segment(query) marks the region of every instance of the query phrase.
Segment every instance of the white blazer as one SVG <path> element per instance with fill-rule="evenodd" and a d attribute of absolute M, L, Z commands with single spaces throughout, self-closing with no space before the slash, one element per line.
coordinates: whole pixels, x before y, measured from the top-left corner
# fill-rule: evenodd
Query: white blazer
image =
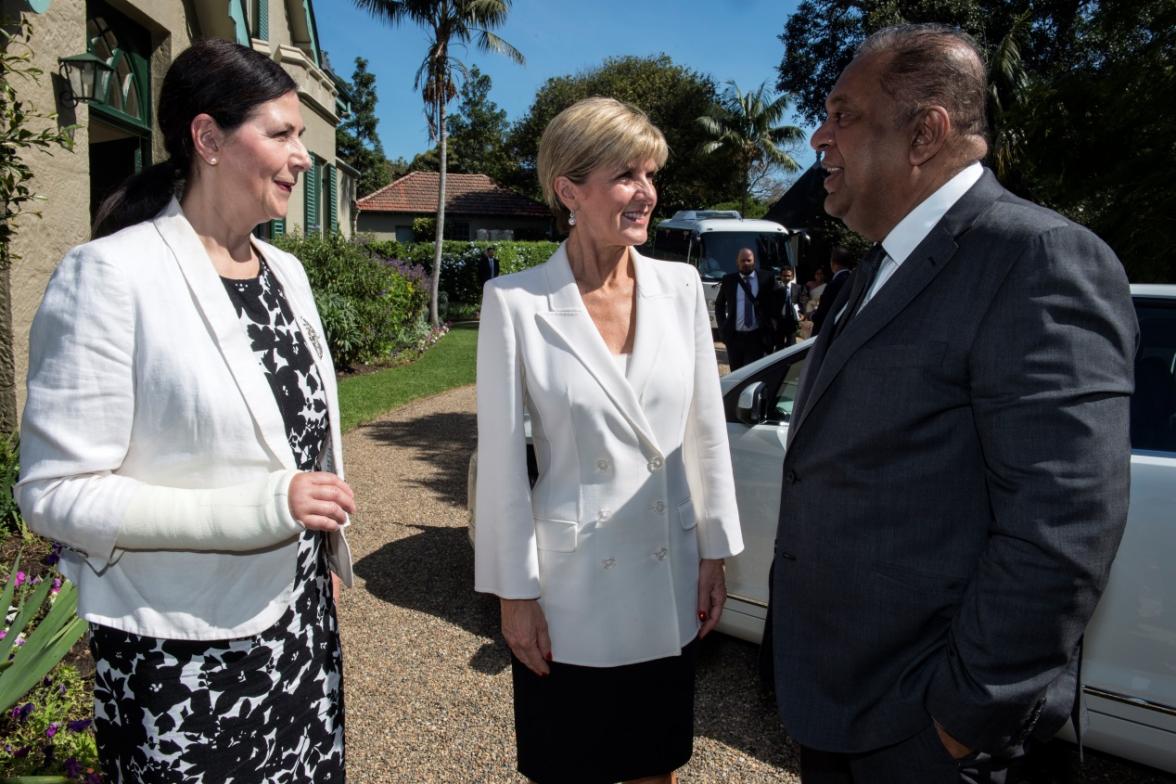
<path fill-rule="evenodd" d="M 590 666 L 614 666 L 676 655 L 697 633 L 699 558 L 728 558 L 742 549 L 724 412 L 708 315 L 698 273 L 688 265 L 647 259 L 632 250 L 637 282 L 636 336 L 627 379 L 584 307 L 563 245 L 541 266 L 489 281 L 484 290 L 477 359 L 478 455 L 475 589 L 507 598 L 538 598 L 547 618 L 555 661 Z M 529 414 L 540 478 L 531 489 L 525 459 L 524 410 Z"/>
<path fill-rule="evenodd" d="M 21 428 L 21 478 L 14 492 L 32 530 L 65 543 L 61 571 L 79 587 L 79 614 L 89 621 L 134 633 L 172 639 L 209 640 L 250 636 L 271 626 L 288 606 L 296 567 L 297 535 L 262 550 L 241 552 L 185 550 L 126 550 L 116 547 L 120 523 L 132 497 L 145 485 L 174 490 L 170 500 L 181 507 L 196 489 L 227 487 L 297 469 L 278 405 L 222 283 L 201 242 L 174 199 L 156 218 L 72 249 L 56 269 L 32 326 L 27 400 Z M 309 325 L 311 352 L 327 394 L 330 430 L 324 467 L 343 475 L 336 378 L 305 271 L 296 258 L 256 239 L 254 244 L 280 282 L 296 320 Z M 352 578 L 350 552 L 342 532 L 327 537 L 331 568 L 349 585 Z M 288 477 L 270 502 L 284 505 Z"/>

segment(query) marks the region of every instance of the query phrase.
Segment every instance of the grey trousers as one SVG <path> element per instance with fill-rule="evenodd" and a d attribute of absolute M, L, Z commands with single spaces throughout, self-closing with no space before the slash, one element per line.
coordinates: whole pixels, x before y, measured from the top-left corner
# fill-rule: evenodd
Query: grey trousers
<path fill-rule="evenodd" d="M 902 742 L 873 751 L 849 754 L 820 751 L 804 746 L 800 749 L 801 784 L 1019 784 L 1024 761 L 1024 749 L 1019 749 L 1008 757 L 996 757 L 980 752 L 956 761 L 951 757 L 940 741 L 933 724 L 929 724 L 927 728 Z"/>

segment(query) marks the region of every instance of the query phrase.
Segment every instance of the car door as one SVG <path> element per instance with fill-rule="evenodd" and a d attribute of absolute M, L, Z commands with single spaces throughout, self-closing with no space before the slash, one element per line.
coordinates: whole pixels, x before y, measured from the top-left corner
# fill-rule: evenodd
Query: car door
<path fill-rule="evenodd" d="M 789 422 L 808 348 L 805 344 L 773 356 L 779 358 L 730 392 L 728 431 L 745 550 L 737 557 L 727 560 L 726 575 L 730 609 L 746 618 L 732 617 L 727 632 L 759 642 L 767 605 L 769 577 L 779 512 L 781 474 Z M 738 405 L 741 397 L 748 401 L 758 398 L 753 410 Z"/>
<path fill-rule="evenodd" d="M 1083 673 L 1087 727 L 1084 739 L 1087 745 L 1173 772 L 1176 767 L 1176 529 L 1176 298 L 1135 298 L 1142 339 L 1136 361 L 1136 391 L 1132 400 L 1131 494 L 1127 528 L 1111 571 L 1109 583 L 1086 634 Z"/>

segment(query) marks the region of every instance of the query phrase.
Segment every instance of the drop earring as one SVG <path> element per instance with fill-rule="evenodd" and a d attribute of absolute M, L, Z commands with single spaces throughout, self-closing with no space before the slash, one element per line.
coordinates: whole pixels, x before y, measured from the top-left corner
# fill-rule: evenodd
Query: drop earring
<path fill-rule="evenodd" d="M 569 209 L 569 215 L 567 220 L 568 226 L 575 226 L 576 222 L 575 211 Z"/>

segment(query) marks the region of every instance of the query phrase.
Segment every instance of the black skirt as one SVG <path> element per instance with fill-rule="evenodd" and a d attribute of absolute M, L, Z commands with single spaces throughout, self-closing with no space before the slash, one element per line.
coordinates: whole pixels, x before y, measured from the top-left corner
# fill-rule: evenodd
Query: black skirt
<path fill-rule="evenodd" d="M 518 771 L 539 784 L 614 784 L 619 781 L 666 774 L 684 765 L 692 755 L 695 652 L 697 640 L 685 646 L 681 655 L 617 667 L 587 667 L 551 662 L 551 675 L 539 678 L 512 655 Z"/>

